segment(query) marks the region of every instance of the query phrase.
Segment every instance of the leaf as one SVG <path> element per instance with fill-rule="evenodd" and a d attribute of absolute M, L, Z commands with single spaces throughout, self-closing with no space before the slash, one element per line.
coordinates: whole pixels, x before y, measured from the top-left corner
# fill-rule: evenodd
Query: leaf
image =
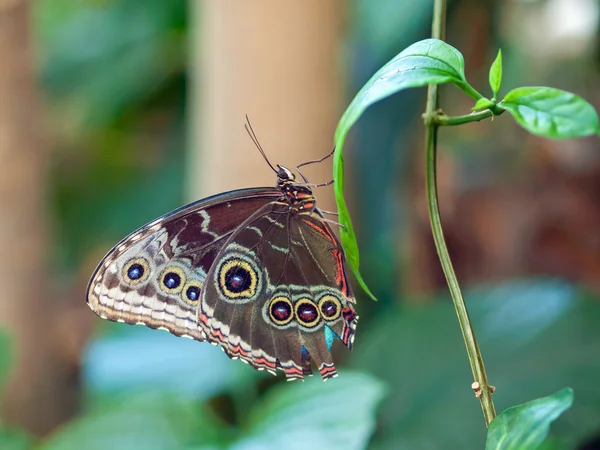
<path fill-rule="evenodd" d="M 497 411 L 546 395 L 568 385 L 581 394 L 570 411 L 553 423 L 553 433 L 569 442 L 580 443 L 596 431 L 600 422 L 600 392 L 597 388 L 600 371 L 598 352 L 600 345 L 600 295 L 591 296 L 564 282 L 547 279 L 532 279 L 472 289 L 464 294 L 468 309 L 483 356 L 490 383 L 497 387 L 494 398 Z M 376 320 L 364 323 L 360 338 L 356 340 L 353 357 L 349 362 L 354 369 L 367 371 L 390 385 L 390 394 L 380 407 L 378 430 L 369 448 L 380 450 L 392 448 L 396 450 L 426 450 L 436 448 L 459 450 L 484 447 L 486 437 L 481 408 L 471 389 L 472 377 L 455 313 L 448 295 L 444 293 L 433 302 L 403 301 L 401 307 L 390 309 Z M 431 432 L 431 419 L 435 417 L 435 433 Z"/>
<path fill-rule="evenodd" d="M 36 449 L 39 450 L 67 450 L 140 449 L 149 450 L 192 449 L 203 449 L 222 448 L 222 444 L 229 440 L 227 429 L 210 414 L 192 401 L 186 400 L 179 396 L 149 393 L 145 393 L 114 400 L 90 411 L 60 429 Z"/>
<path fill-rule="evenodd" d="M 95 396 L 114 395 L 146 390 L 181 395 L 191 399 L 200 400 L 209 398 L 225 391 L 232 391 L 245 388 L 261 375 L 246 365 L 231 364 L 227 358 L 223 358 L 222 352 L 213 346 L 199 345 L 194 341 L 179 338 L 166 332 L 159 332 L 147 328 L 127 326 L 122 324 L 107 324 L 117 332 L 95 339 L 87 349 L 84 359 L 84 377 L 87 385 Z"/>
<path fill-rule="evenodd" d="M 577 95 L 558 89 L 546 87 L 520 87 L 509 92 L 498 106 L 510 112 L 518 123 L 530 133 L 554 139 L 565 139 L 592 135 L 598 132 L 599 121 L 597 112 L 592 105 Z"/>
<path fill-rule="evenodd" d="M 385 390 L 383 384 L 371 376 L 356 372 L 344 372 L 340 377 L 324 384 L 320 379 L 312 378 L 303 383 L 288 384 L 274 388 L 263 401 L 262 405 L 251 412 L 247 436 L 233 446 L 231 450 L 247 450 L 251 449 L 272 450 L 285 449 L 289 450 L 314 448 L 351 450 L 365 448 L 375 427 L 375 408 L 384 396 Z"/>
<path fill-rule="evenodd" d="M 452 82 L 459 85 L 466 82 L 464 74 L 464 58 L 458 50 L 443 41 L 435 39 L 425 39 L 411 45 L 401 52 L 376 72 L 357 94 L 343 115 L 338 125 L 335 136 L 336 142 L 342 133 L 344 136 L 360 116 L 369 106 L 404 89 L 448 82 Z"/>
<path fill-rule="evenodd" d="M 552 395 L 509 408 L 504 411 L 491 422 L 488 431 L 485 450 L 536 450 L 545 439 L 549 431 L 550 424 L 573 404 L 573 389 L 565 388 Z"/>
<path fill-rule="evenodd" d="M 335 135 L 336 146 L 333 165 L 334 190 L 339 214 L 338 220 L 342 226 L 340 233 L 342 244 L 345 250 L 347 260 L 360 285 L 373 299 L 375 298 L 362 279 L 359 270 L 359 251 L 350 216 L 343 196 L 344 188 L 343 147 L 346 136 L 352 126 L 369 106 L 406 88 L 451 82 L 461 87 L 468 86 L 464 76 L 464 60 L 462 54 L 455 48 L 440 40 L 434 39 L 425 39 L 409 46 L 376 72 L 357 94 L 340 119 Z"/>
<path fill-rule="evenodd" d="M 497 56 L 490 68 L 489 76 L 489 80 L 490 86 L 492 90 L 494 98 L 496 98 L 500 88 L 502 79 L 502 56 L 501 49 L 499 49 Z"/>
<path fill-rule="evenodd" d="M 490 100 L 486 98 L 482 98 L 477 101 L 475 105 L 472 109 L 474 111 L 479 111 L 491 108 L 496 104 Z"/>
<path fill-rule="evenodd" d="M 569 450 L 575 448 L 576 446 L 575 444 L 569 443 L 559 439 L 553 436 L 549 436 L 551 437 L 546 438 L 543 442 L 536 450 Z"/>

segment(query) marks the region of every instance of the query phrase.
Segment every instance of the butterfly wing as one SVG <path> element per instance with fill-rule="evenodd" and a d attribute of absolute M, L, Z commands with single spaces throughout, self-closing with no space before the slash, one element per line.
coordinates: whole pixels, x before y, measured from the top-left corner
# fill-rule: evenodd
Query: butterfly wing
<path fill-rule="evenodd" d="M 103 259 L 92 276 L 87 291 L 87 302 L 91 309 L 102 318 L 132 324 L 141 324 L 154 328 L 165 329 L 174 334 L 205 341 L 205 333 L 197 322 L 197 309 L 203 284 L 219 250 L 239 226 L 254 213 L 281 196 L 281 192 L 271 188 L 255 188 L 228 192 L 189 204 L 159 218 L 135 231 L 118 243 Z"/>
<path fill-rule="evenodd" d="M 204 326 L 208 340 L 221 346 L 230 357 L 241 359 L 258 369 L 273 372 L 280 367 L 289 379 L 300 379 L 312 373 L 311 358 L 315 362 L 324 380 L 336 376 L 330 347 L 337 336 L 349 349 L 353 342 L 357 317 L 351 305 L 354 299 L 346 277 L 344 256 L 339 242 L 328 225 L 317 217 L 290 213 L 288 206 L 276 202 L 264 206 L 246 221 L 226 242 L 208 273 L 203 290 L 199 312 L 199 320 Z"/>

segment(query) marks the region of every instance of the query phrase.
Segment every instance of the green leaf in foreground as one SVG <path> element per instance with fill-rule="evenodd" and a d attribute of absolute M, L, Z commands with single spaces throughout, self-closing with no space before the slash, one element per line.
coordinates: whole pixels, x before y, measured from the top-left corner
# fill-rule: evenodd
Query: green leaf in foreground
<path fill-rule="evenodd" d="M 541 445 L 548 433 L 550 424 L 573 404 L 573 389 L 565 388 L 552 395 L 531 401 L 521 405 L 509 408 L 503 412 L 490 423 L 485 450 L 535 450 Z"/>
<path fill-rule="evenodd" d="M 498 106 L 510 112 L 518 123 L 528 131 L 534 134 L 555 139 L 565 139 L 592 135 L 598 133 L 599 120 L 598 115 L 593 106 L 577 95 L 558 89 L 546 87 L 520 87 L 509 92 Z"/>
<path fill-rule="evenodd" d="M 383 384 L 371 376 L 357 372 L 344 372 L 341 377 L 324 384 L 320 379 L 312 378 L 303 383 L 275 387 L 264 400 L 262 404 L 251 412 L 247 436 L 230 448 L 234 450 L 243 450 L 258 449 L 269 450 L 283 449 L 296 450 L 313 448 L 353 450 L 365 448 L 375 427 L 375 409 L 384 396 L 385 390 Z"/>
<path fill-rule="evenodd" d="M 568 384 L 585 399 L 575 401 L 571 409 L 553 423 L 551 431 L 566 441 L 568 450 L 581 445 L 597 432 L 600 421 L 600 399 L 598 357 L 600 345 L 600 296 L 555 278 L 520 280 L 468 289 L 464 293 L 471 318 L 477 329 L 479 342 L 485 353 L 490 382 L 498 388 L 494 396 L 498 412 L 557 391 Z M 355 370 L 365 370 L 391 386 L 388 397 L 379 408 L 377 431 L 369 450 L 417 450 L 432 449 L 457 450 L 484 449 L 486 440 L 486 429 L 482 422 L 481 410 L 474 396 L 465 396 L 470 387 L 466 381 L 471 375 L 468 365 L 464 363 L 464 344 L 453 320 L 447 320 L 455 313 L 447 292 L 441 291 L 439 295 L 424 301 L 399 301 L 383 314 L 373 317 L 368 327 L 362 329 L 349 363 Z M 394 350 L 382 358 L 377 350 L 385 347 L 394 342 Z M 432 417 L 435 417 L 435 433 L 431 433 Z M 581 336 L 585 336 L 585 345 L 581 345 Z"/>
<path fill-rule="evenodd" d="M 496 98 L 501 85 L 502 75 L 502 54 L 500 48 L 497 55 L 497 56 L 490 68 L 489 76 L 489 80 L 490 86 L 492 90 L 494 98 Z"/>
<path fill-rule="evenodd" d="M 206 408 L 180 396 L 161 393 L 142 392 L 124 397 L 109 397 L 102 403 L 60 428 L 40 445 L 36 450 L 73 450 L 136 449 L 152 450 L 177 449 L 211 450 L 226 447 L 230 439 L 229 430 L 211 414 Z"/>
<path fill-rule="evenodd" d="M 334 188 L 339 216 L 338 220 L 343 227 L 340 231 L 341 238 L 348 262 L 362 288 L 373 298 L 373 296 L 362 279 L 359 270 L 359 254 L 355 236 L 350 217 L 343 195 L 344 188 L 343 147 L 346 136 L 352 126 L 369 106 L 404 89 L 423 86 L 431 84 L 453 83 L 477 99 L 481 97 L 466 82 L 464 74 L 464 58 L 458 50 L 444 42 L 436 39 L 426 39 L 413 44 L 405 49 L 375 73 L 357 94 L 341 118 L 335 133 L 335 142 L 336 146 L 333 165 Z"/>
<path fill-rule="evenodd" d="M 439 84 L 450 82 L 460 85 L 466 83 L 464 73 L 464 58 L 458 50 L 443 41 L 435 39 L 425 39 L 411 45 L 401 52 L 376 72 L 357 94 L 343 115 L 336 131 L 336 142 L 341 134 L 345 134 L 369 106 L 404 89 L 425 86 L 431 84 Z"/>

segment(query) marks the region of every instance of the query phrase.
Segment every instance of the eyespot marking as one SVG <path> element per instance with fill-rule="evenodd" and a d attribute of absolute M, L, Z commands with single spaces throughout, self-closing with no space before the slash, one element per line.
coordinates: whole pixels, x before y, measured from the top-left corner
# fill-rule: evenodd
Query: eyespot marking
<path fill-rule="evenodd" d="M 132 285 L 136 285 L 142 283 L 147 280 L 150 275 L 150 270 L 149 263 L 143 258 L 133 258 L 124 264 L 121 274 L 123 280 L 127 283 Z"/>
<path fill-rule="evenodd" d="M 189 280 L 185 285 L 182 290 L 181 294 L 182 300 L 191 306 L 195 306 L 200 298 L 201 291 L 203 283 L 197 280 Z"/>
<path fill-rule="evenodd" d="M 219 269 L 218 278 L 218 282 L 221 293 L 230 299 L 248 299 L 253 297 L 256 293 L 258 281 L 258 274 L 256 269 L 247 261 L 237 258 L 232 258 L 223 263 Z"/>
<path fill-rule="evenodd" d="M 272 299 L 268 307 L 268 311 L 269 317 L 274 324 L 281 326 L 286 325 L 292 321 L 294 317 L 294 309 L 291 301 L 287 297 L 279 296 Z"/>
<path fill-rule="evenodd" d="M 320 320 L 320 316 L 319 309 L 315 303 L 311 300 L 307 298 L 302 298 L 296 302 L 295 307 L 295 315 L 296 319 L 300 325 L 310 328 L 314 327 L 318 324 Z"/>
<path fill-rule="evenodd" d="M 335 321 L 340 317 L 342 308 L 339 299 L 332 295 L 327 294 L 329 295 L 325 295 L 319 300 L 318 305 L 320 313 L 325 321 Z"/>
<path fill-rule="evenodd" d="M 159 286 L 162 291 L 168 294 L 177 294 L 181 292 L 185 283 L 186 279 L 184 271 L 178 267 L 171 266 L 164 269 L 159 279 Z"/>

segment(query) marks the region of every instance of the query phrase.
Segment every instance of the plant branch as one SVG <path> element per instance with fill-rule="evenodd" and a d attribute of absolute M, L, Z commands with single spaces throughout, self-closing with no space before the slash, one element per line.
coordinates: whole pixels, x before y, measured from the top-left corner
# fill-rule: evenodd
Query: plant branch
<path fill-rule="evenodd" d="M 436 85 L 430 85 L 428 89 L 426 111 L 424 116 L 426 127 L 426 176 L 429 212 L 432 231 L 436 247 L 455 307 L 469 359 L 474 379 L 472 387 L 480 400 L 486 424 L 487 426 L 496 415 L 492 397 L 493 388 L 489 385 L 481 353 L 471 325 L 469 317 L 450 258 L 444 238 L 439 210 L 437 189 L 436 172 L 437 131 L 436 112 L 438 108 L 438 89 Z M 432 38 L 444 39 L 446 0 L 434 0 L 434 14 L 432 24 Z"/>
<path fill-rule="evenodd" d="M 496 114 L 488 108 L 486 110 L 474 112 L 470 114 L 466 115 L 454 116 L 447 116 L 442 114 L 438 114 L 433 117 L 435 124 L 439 126 L 453 126 L 460 125 L 473 122 L 477 122 L 488 118 L 502 114 L 503 110 Z"/>

